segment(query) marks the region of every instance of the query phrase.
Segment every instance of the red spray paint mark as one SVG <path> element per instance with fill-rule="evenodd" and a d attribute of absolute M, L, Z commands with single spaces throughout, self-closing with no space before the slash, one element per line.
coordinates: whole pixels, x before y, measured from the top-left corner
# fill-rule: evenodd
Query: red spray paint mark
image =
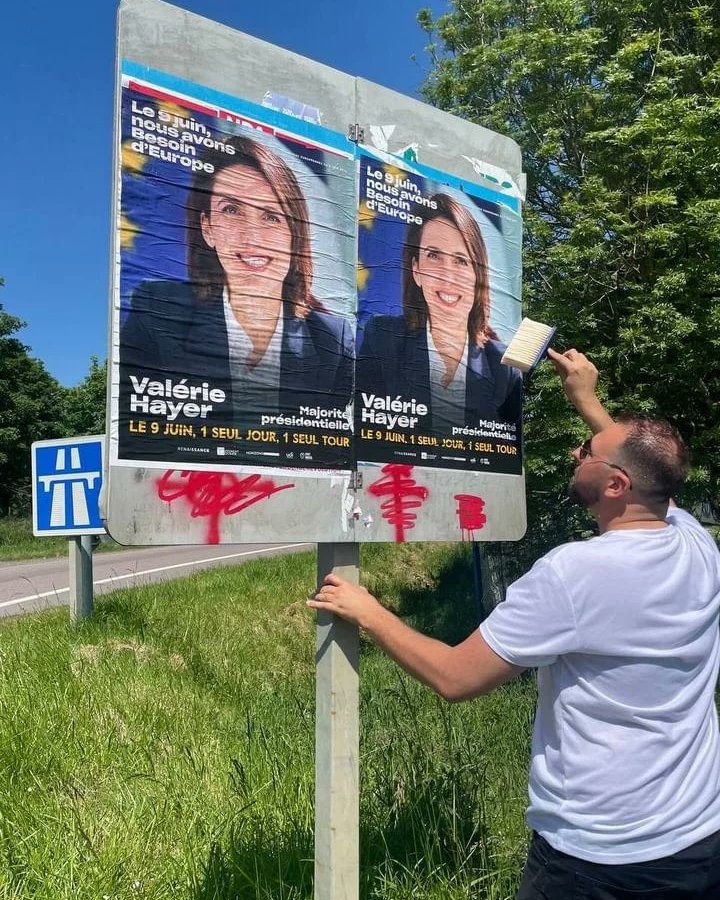
<path fill-rule="evenodd" d="M 382 467 L 381 471 L 386 476 L 369 485 L 367 491 L 376 498 L 388 497 L 381 505 L 381 516 L 395 528 L 395 542 L 404 542 L 406 530 L 413 528 L 416 520 L 416 513 L 409 511 L 421 506 L 429 495 L 428 488 L 417 484 L 412 477 L 413 465 L 391 463 Z"/>
<path fill-rule="evenodd" d="M 212 472 L 167 470 L 157 483 L 157 494 L 161 500 L 171 502 L 182 497 L 189 503 L 191 518 L 208 518 L 207 544 L 219 544 L 219 522 L 222 515 L 233 515 L 256 503 L 267 499 L 274 493 L 294 487 L 294 483 L 277 486 L 271 479 L 255 474 L 243 478 L 227 472 Z"/>
<path fill-rule="evenodd" d="M 454 495 L 454 499 L 458 502 L 457 513 L 463 540 L 474 540 L 474 531 L 482 529 L 487 521 L 487 517 L 484 512 L 485 501 L 480 496 L 465 494 Z"/>

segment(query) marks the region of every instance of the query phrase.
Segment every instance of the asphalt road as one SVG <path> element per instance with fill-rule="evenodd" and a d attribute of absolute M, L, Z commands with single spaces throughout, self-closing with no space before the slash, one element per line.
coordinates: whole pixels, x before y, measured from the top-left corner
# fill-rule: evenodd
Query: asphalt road
<path fill-rule="evenodd" d="M 234 565 L 250 559 L 312 549 L 315 545 L 310 543 L 265 545 L 259 544 L 137 548 L 93 554 L 93 578 L 95 595 L 121 588 L 187 576 L 195 571 L 219 566 Z M 69 599 L 69 566 L 68 557 L 14 562 L 0 562 L 0 617 L 41 610 L 53 606 L 66 605 Z"/>

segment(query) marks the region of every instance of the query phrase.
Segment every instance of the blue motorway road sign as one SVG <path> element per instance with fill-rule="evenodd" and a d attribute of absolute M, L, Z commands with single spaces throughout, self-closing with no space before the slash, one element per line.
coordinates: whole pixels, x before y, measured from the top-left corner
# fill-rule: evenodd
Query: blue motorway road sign
<path fill-rule="evenodd" d="M 34 442 L 32 447 L 33 533 L 37 536 L 60 535 L 72 536 L 105 533 L 99 510 L 99 500 L 102 483 L 105 436 L 96 436 L 67 438 Z"/>

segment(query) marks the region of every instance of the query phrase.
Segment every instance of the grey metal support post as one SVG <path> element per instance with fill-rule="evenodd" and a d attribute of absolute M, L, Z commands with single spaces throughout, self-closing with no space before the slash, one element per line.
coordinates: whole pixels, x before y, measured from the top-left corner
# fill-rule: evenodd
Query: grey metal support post
<path fill-rule="evenodd" d="M 93 613 L 93 576 L 92 553 L 92 535 L 83 535 L 70 538 L 68 542 L 69 558 L 69 603 L 71 620 L 76 622 L 88 617 Z"/>
<path fill-rule="evenodd" d="M 359 633 L 358 629 L 327 612 L 317 612 L 316 687 L 315 840 L 315 900 L 357 900 L 359 893 Z M 330 571 L 357 583 L 359 579 L 359 543 L 319 543 L 318 548 L 318 585 Z"/>

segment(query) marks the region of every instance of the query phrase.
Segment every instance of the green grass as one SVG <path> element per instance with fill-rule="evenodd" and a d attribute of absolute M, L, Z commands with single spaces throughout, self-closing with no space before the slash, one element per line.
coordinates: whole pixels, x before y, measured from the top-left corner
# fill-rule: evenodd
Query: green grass
<path fill-rule="evenodd" d="M 35 537 L 32 532 L 32 523 L 30 519 L 20 518 L 0 518 L 0 561 L 8 561 L 39 558 L 49 558 L 66 556 L 68 552 L 68 539 L 64 537 Z M 123 548 L 108 536 L 103 536 L 102 540 L 96 549 L 101 551 L 119 549 Z"/>
<path fill-rule="evenodd" d="M 304 553 L 203 573 L 183 581 L 118 592 L 97 599 L 94 618 L 73 630 L 63 610 L 0 623 L 0 897 L 45 900 L 147 898 L 197 900 L 311 900 L 313 871 L 314 615 L 303 603 L 315 581 L 315 555 Z M 516 889 L 527 840 L 523 820 L 534 684 L 525 678 L 473 703 L 449 706 L 407 677 L 369 643 L 363 643 L 361 663 L 361 897 L 365 900 L 512 898 Z M 368 586 L 416 625 L 455 641 L 473 626 L 468 548 L 438 544 L 368 547 L 362 551 Z"/>

